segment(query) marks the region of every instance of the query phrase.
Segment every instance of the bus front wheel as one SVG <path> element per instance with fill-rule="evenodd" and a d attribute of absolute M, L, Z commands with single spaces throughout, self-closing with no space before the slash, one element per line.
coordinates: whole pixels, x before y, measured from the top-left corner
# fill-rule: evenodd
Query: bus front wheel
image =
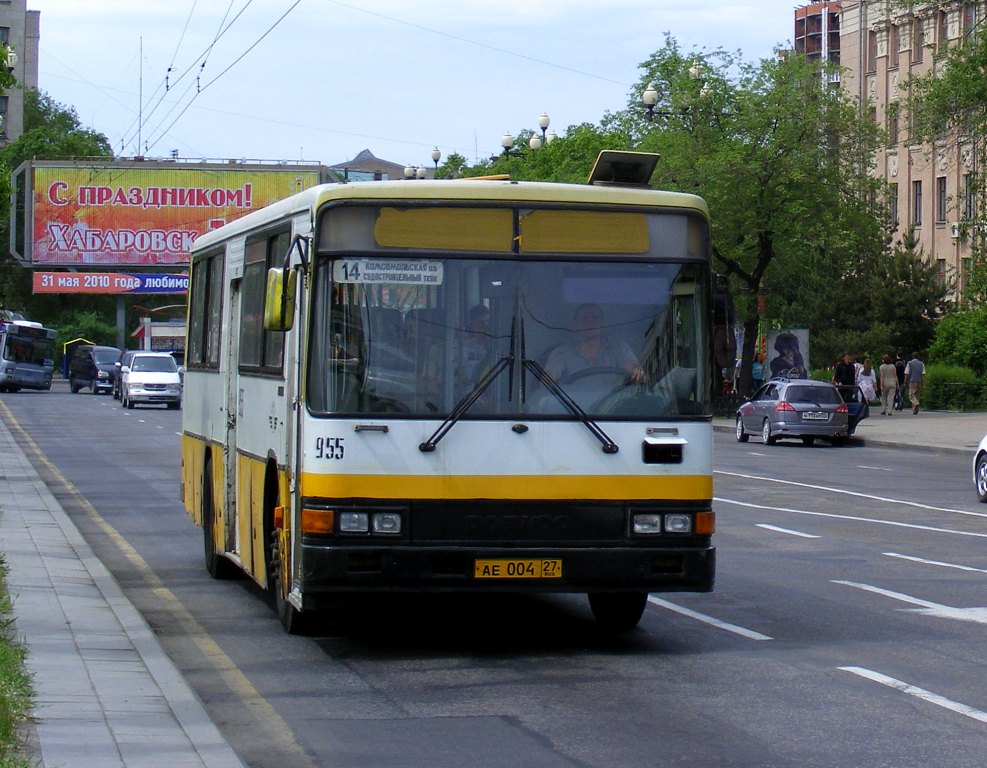
<path fill-rule="evenodd" d="M 285 631 L 291 635 L 303 635 L 308 633 L 311 629 L 312 624 L 311 615 L 298 610 L 287 598 L 286 579 L 286 569 L 282 567 L 284 552 L 281 533 L 275 529 L 272 534 L 268 567 L 269 581 L 270 588 L 273 593 L 276 611 L 280 622 Z"/>
<path fill-rule="evenodd" d="M 625 632 L 634 629 L 639 623 L 647 604 L 647 593 L 590 593 L 588 596 L 590 607 L 598 624 L 605 630 L 613 632 Z"/>

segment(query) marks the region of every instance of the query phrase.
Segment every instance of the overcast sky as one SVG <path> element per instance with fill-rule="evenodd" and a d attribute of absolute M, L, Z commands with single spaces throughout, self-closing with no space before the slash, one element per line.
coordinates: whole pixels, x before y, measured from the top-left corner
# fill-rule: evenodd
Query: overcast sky
<path fill-rule="evenodd" d="M 365 149 L 397 163 L 431 165 L 430 151 L 437 145 L 444 156 L 456 151 L 473 161 L 499 151 L 502 133 L 537 128 L 538 115 L 547 112 L 555 132 L 583 122 L 598 123 L 606 112 L 624 108 L 640 66 L 671 32 L 685 50 L 726 48 L 756 62 L 792 40 L 795 1 L 767 0 L 346 0 L 28 0 L 28 8 L 41 11 L 40 88 L 58 102 L 75 108 L 82 122 L 108 136 L 117 155 L 145 154 L 150 157 L 222 158 L 343 162 Z"/>

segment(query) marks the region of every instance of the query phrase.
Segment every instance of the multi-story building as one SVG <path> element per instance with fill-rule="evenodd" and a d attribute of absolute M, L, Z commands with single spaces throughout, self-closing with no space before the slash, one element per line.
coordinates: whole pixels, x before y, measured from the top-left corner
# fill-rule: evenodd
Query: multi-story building
<path fill-rule="evenodd" d="M 12 71 L 20 84 L 32 88 L 38 88 L 38 71 L 40 28 L 40 12 L 26 10 L 26 0 L 0 0 L 0 44 L 10 49 L 17 56 Z M 23 131 L 24 109 L 23 92 L 22 88 L 15 88 L 0 96 L 0 145 L 12 141 L 19 137 Z"/>
<path fill-rule="evenodd" d="M 819 59 L 840 65 L 840 15 L 841 3 L 837 0 L 822 0 L 795 9 L 795 27 L 794 44 L 796 53 L 803 54 L 812 59 Z"/>
<path fill-rule="evenodd" d="M 984 19 L 987 5 L 983 0 L 916 3 L 910 8 L 883 0 L 843 0 L 840 48 L 844 71 L 842 87 L 857 98 L 871 119 L 888 130 L 888 144 L 874 156 L 874 173 L 889 183 L 889 206 L 897 240 L 911 228 L 926 259 L 938 266 L 941 281 L 952 280 L 961 291 L 970 271 L 970 246 L 963 234 L 962 221 L 974 218 L 972 185 L 977 169 L 977 149 L 968 138 L 947 137 L 933 145 L 919 142 L 909 131 L 904 83 L 911 77 L 932 73 L 947 47 L 959 44 Z"/>

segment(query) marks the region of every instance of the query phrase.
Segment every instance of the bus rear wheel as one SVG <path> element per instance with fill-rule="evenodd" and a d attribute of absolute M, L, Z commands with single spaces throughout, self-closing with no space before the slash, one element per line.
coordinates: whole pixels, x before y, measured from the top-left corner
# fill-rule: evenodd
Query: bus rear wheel
<path fill-rule="evenodd" d="M 614 632 L 626 632 L 635 628 L 638 624 L 646 607 L 648 594 L 643 593 L 590 593 L 588 596 L 590 607 L 599 626 L 607 631 Z"/>

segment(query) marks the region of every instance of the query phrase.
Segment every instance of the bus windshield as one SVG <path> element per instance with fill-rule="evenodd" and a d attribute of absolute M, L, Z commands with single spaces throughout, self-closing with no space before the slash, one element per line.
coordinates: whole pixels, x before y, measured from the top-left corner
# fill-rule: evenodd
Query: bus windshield
<path fill-rule="evenodd" d="M 572 417 L 566 397 L 591 418 L 647 418 L 708 415 L 708 373 L 703 367 L 709 301 L 705 266 L 688 261 L 542 260 L 445 258 L 434 254 L 423 258 L 322 258 L 317 269 L 308 378 L 308 405 L 313 414 L 391 414 L 433 418 L 446 416 L 473 392 L 476 396 L 464 418 Z"/>
<path fill-rule="evenodd" d="M 15 335 L 8 331 L 2 350 L 3 359 L 11 362 L 41 366 L 52 364 L 54 353 L 54 342 L 50 340 Z"/>

